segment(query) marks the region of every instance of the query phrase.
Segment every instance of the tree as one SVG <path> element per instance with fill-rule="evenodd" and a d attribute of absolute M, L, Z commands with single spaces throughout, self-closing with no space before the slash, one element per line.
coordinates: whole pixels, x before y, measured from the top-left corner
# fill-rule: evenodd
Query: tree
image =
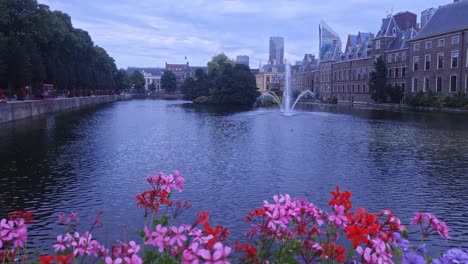
<path fill-rule="evenodd" d="M 141 90 L 144 88 L 145 84 L 145 80 L 144 76 L 140 71 L 136 70 L 131 74 L 130 78 L 130 82 L 133 86 L 133 88 L 137 90 Z"/>
<path fill-rule="evenodd" d="M 164 72 L 161 78 L 161 83 L 162 87 L 165 91 L 170 93 L 175 91 L 177 86 L 176 80 L 176 76 L 173 72 L 168 70 L 169 71 L 164 71 Z"/>
<path fill-rule="evenodd" d="M 150 87 L 148 87 L 150 91 L 154 92 L 156 90 L 156 86 L 153 81 L 149 86 Z"/>
<path fill-rule="evenodd" d="M 210 62 L 208 62 L 208 73 L 211 79 L 215 79 L 219 77 L 223 72 L 225 67 L 228 65 L 234 66 L 236 64 L 234 60 L 228 58 L 224 53 L 217 54 L 219 55 L 214 56 Z"/>
<path fill-rule="evenodd" d="M 378 103 L 386 101 L 388 88 L 387 85 L 387 68 L 383 59 L 383 58 L 379 57 L 374 63 L 374 71 L 370 72 L 369 87 L 369 92 L 371 99 Z"/>
<path fill-rule="evenodd" d="M 254 103 L 261 94 L 257 91 L 255 76 L 251 72 L 248 66 L 240 64 L 236 64 L 234 67 L 227 63 L 224 68 L 223 72 L 216 82 L 216 88 L 211 95 L 213 103 L 220 104 L 230 104 L 245 105 L 252 106 Z"/>
<path fill-rule="evenodd" d="M 126 90 L 131 88 L 131 85 L 129 77 L 125 69 L 119 69 L 115 76 L 116 88 L 121 91 L 122 90 Z"/>
<path fill-rule="evenodd" d="M 181 88 L 184 95 L 184 98 L 187 100 L 192 100 L 196 98 L 197 98 L 195 94 L 195 89 L 197 89 L 197 87 L 195 79 L 191 77 L 188 77 L 190 78 L 185 79 L 184 83 L 183 83 Z"/>

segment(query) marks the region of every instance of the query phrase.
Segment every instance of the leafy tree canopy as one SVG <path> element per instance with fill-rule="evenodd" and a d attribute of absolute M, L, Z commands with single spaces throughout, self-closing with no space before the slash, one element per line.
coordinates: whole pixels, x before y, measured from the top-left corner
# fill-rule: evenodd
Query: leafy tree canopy
<path fill-rule="evenodd" d="M 164 72 L 161 78 L 161 85 L 163 89 L 167 92 L 173 92 L 176 90 L 177 86 L 176 79 L 176 75 L 171 71 L 164 71 Z"/>

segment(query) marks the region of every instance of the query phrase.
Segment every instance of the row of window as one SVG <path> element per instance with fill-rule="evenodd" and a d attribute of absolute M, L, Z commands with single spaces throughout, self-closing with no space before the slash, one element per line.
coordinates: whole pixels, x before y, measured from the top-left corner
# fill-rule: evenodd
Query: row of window
<path fill-rule="evenodd" d="M 388 78 L 402 78 L 406 77 L 406 67 L 397 67 L 393 68 L 388 68 Z"/>
<path fill-rule="evenodd" d="M 368 92 L 367 87 L 364 83 L 362 86 L 362 90 L 360 84 L 356 85 L 358 86 L 348 84 L 347 86 L 343 85 L 335 85 L 333 88 L 333 92 L 338 93 L 366 93 Z"/>
<path fill-rule="evenodd" d="M 460 41 L 460 37 L 458 36 L 453 36 L 452 39 L 452 45 L 458 45 Z M 438 45 L 438 47 L 441 48 L 445 46 L 445 38 L 442 38 L 437 41 Z M 425 49 L 432 49 L 432 41 L 426 41 L 425 44 Z M 420 43 L 415 43 L 413 46 L 413 50 L 415 51 L 419 51 L 420 49 Z"/>
<path fill-rule="evenodd" d="M 333 77 L 335 81 L 354 80 L 368 79 L 369 77 L 369 73 L 372 71 L 371 68 L 360 68 L 356 69 L 353 69 L 334 71 L 334 75 Z"/>
<path fill-rule="evenodd" d="M 451 58 L 450 67 L 453 68 L 458 68 L 459 64 L 459 52 L 460 51 L 456 50 L 451 52 Z M 437 69 L 443 69 L 444 67 L 444 59 L 445 55 L 443 52 L 437 54 Z M 432 58 L 431 54 L 426 54 L 424 57 L 424 70 L 430 70 L 431 68 L 431 64 Z M 413 59 L 413 71 L 418 71 L 419 69 L 419 62 L 420 64 L 419 56 L 415 56 Z M 468 68 L 468 61 L 467 59 L 467 65 L 466 65 Z M 468 54 L 468 49 L 467 51 L 467 56 Z"/>
<path fill-rule="evenodd" d="M 407 61 L 407 53 L 408 52 L 405 51 L 401 52 L 401 58 L 399 52 L 394 53 L 396 54 L 390 53 L 387 56 L 387 61 L 388 63 L 397 62 L 403 62 Z"/>
<path fill-rule="evenodd" d="M 459 80 L 457 75 L 451 75 L 449 79 L 450 80 L 449 85 L 449 92 L 452 93 L 456 93 L 458 90 L 458 84 Z M 435 89 L 434 91 L 438 93 L 442 92 L 443 86 L 443 77 L 441 76 L 437 76 L 436 79 L 435 85 Z M 428 77 L 424 77 L 423 82 L 423 92 L 427 92 L 432 91 L 431 86 L 430 78 Z M 418 78 L 413 78 L 412 81 L 412 92 L 414 92 L 418 91 Z M 468 94 L 468 75 L 465 75 L 464 92 Z"/>

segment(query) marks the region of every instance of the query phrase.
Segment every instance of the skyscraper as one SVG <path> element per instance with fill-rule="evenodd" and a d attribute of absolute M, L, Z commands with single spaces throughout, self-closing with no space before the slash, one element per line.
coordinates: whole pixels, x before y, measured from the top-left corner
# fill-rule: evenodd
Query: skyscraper
<path fill-rule="evenodd" d="M 321 21 L 319 25 L 319 40 L 320 58 L 322 58 L 325 53 L 334 45 L 335 45 L 339 46 L 338 47 L 340 51 L 342 47 L 342 43 L 340 38 L 338 34 L 329 26 L 322 20 Z"/>
<path fill-rule="evenodd" d="M 248 66 L 249 66 L 249 56 L 245 55 L 239 55 L 238 57 L 237 55 L 236 62 L 238 64 L 242 64 Z"/>
<path fill-rule="evenodd" d="M 283 64 L 284 62 L 284 37 L 270 37 L 269 48 L 269 63 L 272 64 Z"/>

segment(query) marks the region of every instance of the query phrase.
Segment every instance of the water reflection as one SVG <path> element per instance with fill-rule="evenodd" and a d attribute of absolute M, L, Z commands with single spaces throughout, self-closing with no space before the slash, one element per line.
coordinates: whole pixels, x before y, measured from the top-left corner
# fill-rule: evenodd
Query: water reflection
<path fill-rule="evenodd" d="M 111 104 L 87 111 L 47 116 L 3 124 L 0 133 L 0 216 L 19 208 L 33 210 L 38 219 L 31 232 L 32 236 L 40 241 L 37 245 L 49 247 L 54 235 L 61 231 L 54 223 L 57 213 L 75 210 L 81 215 L 83 223 L 91 222 L 96 212 L 105 208 L 104 219 L 110 226 L 98 232 L 98 236 L 114 239 L 121 238 L 123 224 L 128 224 L 131 231 L 142 227 L 142 212 L 135 207 L 134 196 L 145 189 L 145 178 L 150 173 L 179 169 L 186 178 L 186 190 L 177 197 L 193 201 L 193 207 L 181 221 L 191 222 L 196 210 L 210 210 L 214 221 L 228 226 L 232 232 L 233 239 L 239 239 L 246 228 L 243 224 L 244 217 L 250 209 L 261 205 L 262 201 L 280 192 L 310 199 L 319 206 L 326 206 L 330 191 L 338 184 L 352 191 L 355 204 L 376 212 L 389 207 L 407 223 L 413 211 L 422 210 L 432 211 L 441 216 L 453 229 L 454 240 L 446 243 L 438 240 L 430 241 L 435 246 L 468 246 L 467 223 L 468 202 L 464 194 L 468 186 L 468 125 L 463 114 L 396 112 L 345 107 L 303 106 L 299 114 L 287 118 L 274 109 L 245 110 L 194 106 L 181 101 L 133 100 Z"/>

